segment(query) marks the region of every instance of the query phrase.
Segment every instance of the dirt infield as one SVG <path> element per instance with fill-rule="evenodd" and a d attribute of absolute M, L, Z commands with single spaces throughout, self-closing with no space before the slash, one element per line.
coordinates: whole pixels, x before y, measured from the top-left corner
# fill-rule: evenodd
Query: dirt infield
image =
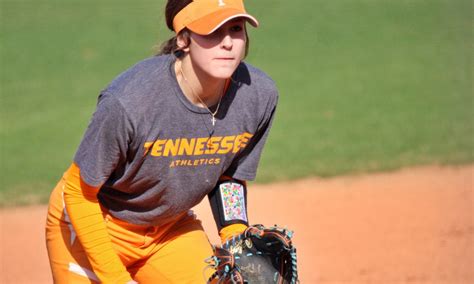
<path fill-rule="evenodd" d="M 302 283 L 474 283 L 474 216 L 473 202 L 474 190 L 474 165 L 459 167 L 426 167 L 379 174 L 343 177 L 323 180 L 314 178 L 293 182 L 265 185 L 252 186 L 249 193 L 249 215 L 254 223 L 286 225 L 295 231 L 294 241 L 298 249 L 299 269 Z M 0 283 L 52 283 L 44 243 L 45 206 L 4 209 L 0 210 Z M 196 210 L 209 234 L 212 242 L 217 243 L 216 233 L 207 202 L 199 205 Z"/>

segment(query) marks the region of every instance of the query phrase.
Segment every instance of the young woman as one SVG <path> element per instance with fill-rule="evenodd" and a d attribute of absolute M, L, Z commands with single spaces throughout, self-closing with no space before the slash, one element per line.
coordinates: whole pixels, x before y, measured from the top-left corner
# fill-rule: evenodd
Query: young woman
<path fill-rule="evenodd" d="M 277 101 L 277 91 L 273 81 L 261 71 L 243 62 L 248 46 L 246 22 L 258 27 L 258 21 L 246 12 L 242 0 L 168 0 L 166 8 L 167 26 L 177 34 L 162 47 L 161 55 L 140 62 L 120 75 L 101 92 L 96 109 L 71 165 L 51 194 L 46 229 L 47 248 L 55 283 L 203 283 L 214 271 L 206 268 L 205 259 L 212 255 L 212 249 L 200 222 L 190 209 L 208 196 L 222 241 L 246 229 L 248 222 L 246 208 L 246 180 L 254 180 L 261 152 L 270 128 Z"/>

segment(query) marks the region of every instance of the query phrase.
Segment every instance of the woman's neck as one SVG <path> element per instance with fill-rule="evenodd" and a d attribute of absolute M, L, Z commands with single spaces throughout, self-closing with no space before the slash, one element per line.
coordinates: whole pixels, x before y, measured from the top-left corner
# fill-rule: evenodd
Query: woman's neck
<path fill-rule="evenodd" d="M 201 70 L 194 67 L 190 59 L 189 55 L 187 55 L 181 59 L 177 59 L 174 67 L 178 82 L 183 92 L 190 102 L 198 106 L 205 107 L 209 107 L 217 105 L 223 94 L 225 85 L 225 79 L 218 79 L 210 76 Z"/>

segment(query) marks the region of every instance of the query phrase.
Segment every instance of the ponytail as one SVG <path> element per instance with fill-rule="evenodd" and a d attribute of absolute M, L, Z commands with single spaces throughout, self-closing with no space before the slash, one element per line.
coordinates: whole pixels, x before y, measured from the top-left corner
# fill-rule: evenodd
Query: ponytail
<path fill-rule="evenodd" d="M 175 53 L 175 52 L 177 49 L 177 38 L 178 37 L 174 36 L 173 37 L 162 43 L 158 52 L 157 55 L 170 54 Z"/>

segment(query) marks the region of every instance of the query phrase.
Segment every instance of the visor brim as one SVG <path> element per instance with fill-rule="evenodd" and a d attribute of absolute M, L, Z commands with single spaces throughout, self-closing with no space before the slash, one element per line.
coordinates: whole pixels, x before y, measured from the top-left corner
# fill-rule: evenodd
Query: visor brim
<path fill-rule="evenodd" d="M 230 9 L 226 10 L 223 10 L 213 13 L 207 15 L 186 25 L 188 29 L 197 34 L 204 35 L 208 35 L 212 33 L 218 29 L 223 25 L 229 21 L 238 18 L 243 18 L 247 20 L 252 26 L 257 27 L 260 25 L 256 18 L 246 13 L 241 13 L 243 12 L 239 10 Z"/>

